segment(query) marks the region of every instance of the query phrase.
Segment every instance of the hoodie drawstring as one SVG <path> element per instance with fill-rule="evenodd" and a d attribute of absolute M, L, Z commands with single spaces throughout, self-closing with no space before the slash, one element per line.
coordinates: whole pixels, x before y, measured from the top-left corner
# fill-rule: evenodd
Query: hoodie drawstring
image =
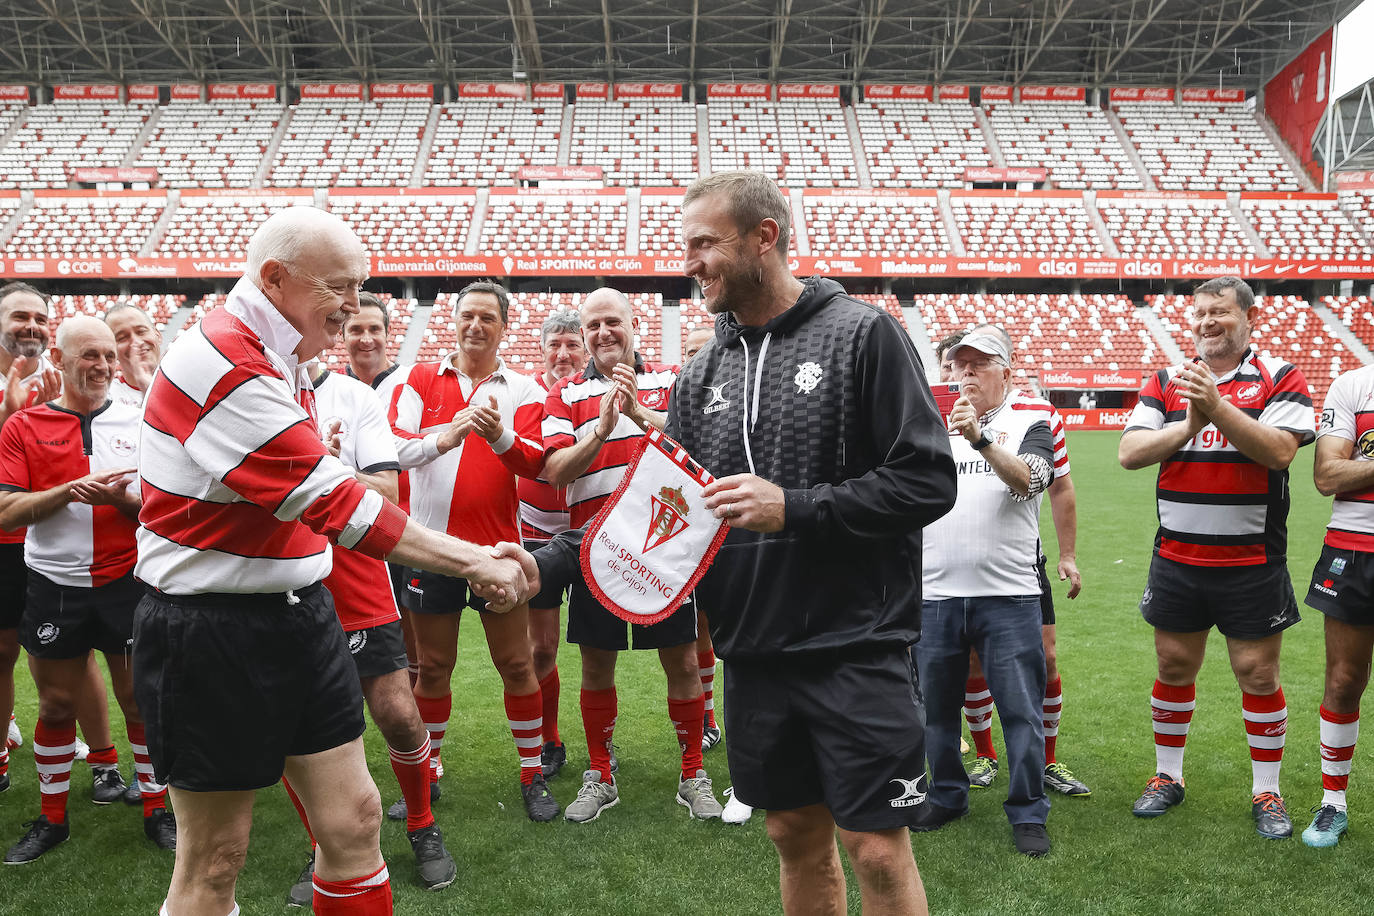
<path fill-rule="evenodd" d="M 741 339 L 745 361 L 743 377 L 744 387 L 743 397 L 744 411 L 742 418 L 742 432 L 746 457 L 751 475 L 756 473 L 750 442 L 750 435 L 759 415 L 759 404 L 766 351 L 771 338 L 771 331 L 764 336 L 757 363 L 755 386 L 751 409 L 748 386 L 749 382 L 749 353 L 747 341 Z"/>

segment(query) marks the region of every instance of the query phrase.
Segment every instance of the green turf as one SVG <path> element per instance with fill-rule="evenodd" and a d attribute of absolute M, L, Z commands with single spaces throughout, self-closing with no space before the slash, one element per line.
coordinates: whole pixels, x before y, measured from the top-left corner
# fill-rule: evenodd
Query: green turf
<path fill-rule="evenodd" d="M 1001 807 L 1007 777 L 973 796 L 970 817 L 912 841 L 934 911 L 946 913 L 1144 914 L 1369 912 L 1373 859 L 1362 832 L 1370 751 L 1358 751 L 1353 784 L 1353 831 L 1336 850 L 1310 850 L 1298 841 L 1263 841 L 1254 834 L 1249 811 L 1249 763 L 1237 689 L 1217 638 L 1198 684 L 1198 708 L 1187 750 L 1188 796 L 1184 806 L 1155 821 L 1135 820 L 1128 809 L 1154 767 L 1148 699 L 1154 672 L 1150 632 L 1137 613 L 1154 531 L 1153 471 L 1121 472 L 1115 461 L 1116 433 L 1076 432 L 1069 439 L 1080 512 L 1079 561 L 1085 580 L 1083 596 L 1069 603 L 1056 582 L 1065 705 L 1058 754 L 1095 790 L 1091 799 L 1055 799 L 1049 825 L 1055 851 L 1036 863 L 1015 855 Z M 382 834 L 399 912 L 522 914 L 772 913 L 778 910 L 775 857 L 758 817 L 743 828 L 693 822 L 674 801 L 676 745 L 666 714 L 664 681 L 653 654 L 627 653 L 621 662 L 618 744 L 622 803 L 593 824 L 530 824 L 523 815 L 500 691 L 475 620 L 462 633 L 453 715 L 445 746 L 445 792 L 436 812 L 460 867 L 461 879 L 440 895 L 420 891 L 401 825 L 387 822 Z M 70 807 L 74 839 L 31 866 L 0 869 L 0 914 L 155 913 L 170 874 L 170 858 L 144 840 L 137 811 L 123 806 L 91 806 L 88 770 L 77 763 Z M 1285 641 L 1282 678 L 1291 716 L 1283 785 L 1298 831 L 1320 796 L 1317 718 L 1322 676 L 1321 617 L 1308 609 Z M 259 794 L 252 847 L 237 893 L 245 914 L 277 912 L 307 853 L 304 835 L 279 787 Z M 1294 466 L 1291 567 L 1302 596 L 1330 506 L 1310 485 L 1311 448 L 1304 448 Z M 571 765 L 551 786 L 561 803 L 571 801 L 586 757 L 577 710 L 577 658 L 564 647 L 562 717 Z M 10 767 L 15 786 L 0 798 L 0 846 L 12 842 L 37 812 L 37 785 L 27 743 Z M 375 731 L 367 738 L 372 769 L 386 804 L 398 796 L 382 742 Z M 18 712 L 28 738 L 36 712 L 33 687 L 20 666 Z M 719 790 L 729 783 L 721 749 L 706 756 Z M 1047 544 L 1054 544 L 1047 505 L 1043 511 Z M 127 771 L 127 743 L 119 742 Z"/>

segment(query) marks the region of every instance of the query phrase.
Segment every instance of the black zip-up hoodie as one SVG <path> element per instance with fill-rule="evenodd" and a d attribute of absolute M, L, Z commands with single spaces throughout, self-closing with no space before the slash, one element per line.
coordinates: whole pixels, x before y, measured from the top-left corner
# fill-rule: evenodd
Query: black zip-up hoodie
<path fill-rule="evenodd" d="M 717 318 L 715 340 L 682 368 L 669 407 L 666 434 L 681 442 L 699 463 L 717 477 L 751 472 L 784 488 L 786 501 L 784 530 L 767 534 L 733 528 L 694 593 L 699 607 L 706 612 L 716 653 L 733 661 L 809 653 L 903 648 L 917 641 L 920 630 L 922 528 L 951 510 L 956 498 L 956 477 L 946 429 L 936 409 L 918 356 L 905 330 L 887 313 L 849 297 L 836 281 L 811 277 L 796 304 L 761 328 L 742 326 L 728 313 Z M 580 531 L 562 534 L 536 555 L 544 576 L 574 574 Z"/>
<path fill-rule="evenodd" d="M 697 605 L 706 612 L 715 649 L 723 658 L 740 660 L 794 653 L 909 646 L 920 632 L 922 528 L 951 510 L 956 497 L 956 474 L 944 425 L 936 409 L 920 360 L 905 330 L 887 313 L 849 297 L 835 280 L 809 278 L 796 304 L 760 328 L 742 326 L 728 312 L 717 319 L 714 343 L 681 369 L 665 430 L 717 477 L 751 472 L 784 488 L 786 500 L 784 530 L 767 534 L 732 528 L 713 565 L 696 588 Z"/>

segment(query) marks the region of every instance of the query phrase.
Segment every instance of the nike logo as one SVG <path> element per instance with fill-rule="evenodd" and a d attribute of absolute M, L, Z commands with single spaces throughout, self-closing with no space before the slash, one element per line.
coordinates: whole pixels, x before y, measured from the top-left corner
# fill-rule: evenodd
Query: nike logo
<path fill-rule="evenodd" d="M 1292 270 L 1295 265 L 1289 264 L 1291 265 L 1279 266 L 1275 266 L 1274 273 L 1278 274 L 1282 274 L 1288 271 Z"/>
<path fill-rule="evenodd" d="M 1297 269 L 1299 274 L 1306 274 L 1314 270 L 1318 269 L 1319 265 L 1309 265 L 1305 266 L 1299 266 Z"/>

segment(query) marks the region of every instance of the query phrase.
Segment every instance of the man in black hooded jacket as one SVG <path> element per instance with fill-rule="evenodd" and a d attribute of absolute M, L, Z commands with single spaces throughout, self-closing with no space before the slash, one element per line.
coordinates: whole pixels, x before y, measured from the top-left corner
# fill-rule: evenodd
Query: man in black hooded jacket
<path fill-rule="evenodd" d="M 684 200 L 685 272 L 700 284 L 707 309 L 717 315 L 715 339 L 682 369 L 670 406 L 666 430 L 718 479 L 707 488 L 708 505 L 732 530 L 696 591 L 719 655 L 726 660 L 727 751 L 735 793 L 743 803 L 767 810 L 768 832 L 778 851 L 784 911 L 844 912 L 845 884 L 835 841 L 836 827 L 860 882 L 864 908 L 895 913 L 926 913 L 924 892 L 906 828 L 918 824 L 926 787 L 923 732 L 907 649 L 919 636 L 921 529 L 952 507 L 957 483 L 947 437 L 910 338 L 890 315 L 849 297 L 833 280 L 793 278 L 787 263 L 789 204 L 771 180 L 757 173 L 729 172 L 698 180 Z M 537 557 L 544 570 L 577 561 L 572 539 L 554 542 Z"/>

